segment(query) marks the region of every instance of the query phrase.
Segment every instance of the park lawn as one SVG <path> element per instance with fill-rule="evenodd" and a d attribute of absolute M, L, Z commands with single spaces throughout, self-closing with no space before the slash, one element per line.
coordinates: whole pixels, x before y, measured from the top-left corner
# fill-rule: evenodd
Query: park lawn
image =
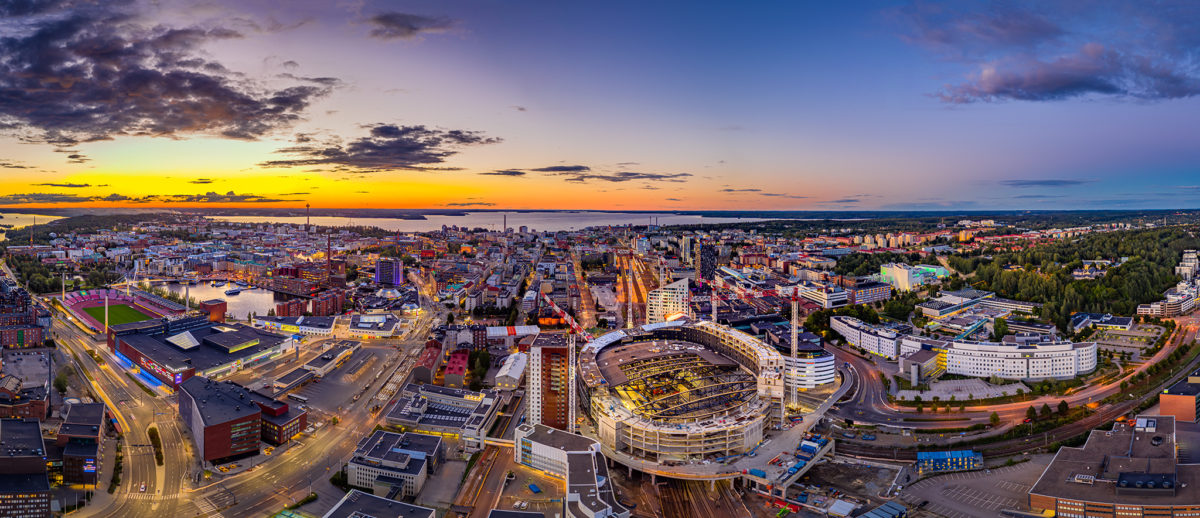
<path fill-rule="evenodd" d="M 109 304 L 109 325 L 112 326 L 133 322 L 137 322 L 154 318 L 147 314 L 126 304 Z M 102 325 L 104 324 L 104 306 L 94 307 L 84 308 L 84 311 Z"/>

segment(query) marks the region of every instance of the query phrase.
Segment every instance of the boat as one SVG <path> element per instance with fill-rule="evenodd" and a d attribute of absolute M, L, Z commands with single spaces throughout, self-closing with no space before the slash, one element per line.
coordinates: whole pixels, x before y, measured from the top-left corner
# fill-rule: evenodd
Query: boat
<path fill-rule="evenodd" d="M 223 292 L 227 295 L 235 295 L 239 294 L 242 290 L 237 287 L 232 288 Z"/>
<path fill-rule="evenodd" d="M 213 281 L 212 284 L 213 287 L 221 287 L 227 284 L 226 283 L 225 281 Z"/>
<path fill-rule="evenodd" d="M 249 286 L 247 282 L 242 280 L 239 280 L 235 281 L 235 284 L 243 288 L 247 287 Z"/>

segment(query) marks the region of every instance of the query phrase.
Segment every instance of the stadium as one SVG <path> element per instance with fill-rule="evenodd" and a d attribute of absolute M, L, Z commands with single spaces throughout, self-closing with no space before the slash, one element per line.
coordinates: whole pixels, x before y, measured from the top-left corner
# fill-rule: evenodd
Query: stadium
<path fill-rule="evenodd" d="M 606 450 L 666 465 L 705 460 L 713 460 L 750 451 L 760 443 L 767 428 L 780 421 L 786 364 L 783 355 L 748 334 L 710 322 L 682 319 L 613 332 L 600 337 L 584 346 L 578 358 L 581 402 L 596 424 L 596 438 Z"/>
<path fill-rule="evenodd" d="M 131 290 L 129 294 L 122 290 L 110 289 L 100 289 L 67 293 L 61 300 L 62 305 L 73 316 L 94 332 L 102 332 L 104 328 L 104 309 L 106 297 L 108 301 L 108 322 L 110 326 L 180 314 L 187 310 L 183 305 L 140 290 Z"/>

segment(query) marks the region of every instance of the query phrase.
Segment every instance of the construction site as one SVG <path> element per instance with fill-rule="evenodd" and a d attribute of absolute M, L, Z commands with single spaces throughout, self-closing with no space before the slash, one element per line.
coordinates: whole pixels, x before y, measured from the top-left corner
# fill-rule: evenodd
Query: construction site
<path fill-rule="evenodd" d="M 784 356 L 746 334 L 706 321 L 677 320 L 608 333 L 585 346 L 579 357 L 581 403 L 595 423 L 597 439 L 605 448 L 664 466 L 718 461 L 751 452 L 763 439 L 766 429 L 779 426 L 786 418 L 782 403 L 784 395 Z"/>

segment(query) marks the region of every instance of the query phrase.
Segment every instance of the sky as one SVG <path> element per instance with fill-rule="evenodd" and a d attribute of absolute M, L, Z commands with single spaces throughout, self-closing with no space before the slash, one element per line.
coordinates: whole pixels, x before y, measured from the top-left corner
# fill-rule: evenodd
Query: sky
<path fill-rule="evenodd" d="M 839 210 L 1200 208 L 1200 2 L 1084 2 L 751 2 L 353 1 L 0 0 L 0 207 L 231 207 L 596 209 L 615 210 Z"/>

